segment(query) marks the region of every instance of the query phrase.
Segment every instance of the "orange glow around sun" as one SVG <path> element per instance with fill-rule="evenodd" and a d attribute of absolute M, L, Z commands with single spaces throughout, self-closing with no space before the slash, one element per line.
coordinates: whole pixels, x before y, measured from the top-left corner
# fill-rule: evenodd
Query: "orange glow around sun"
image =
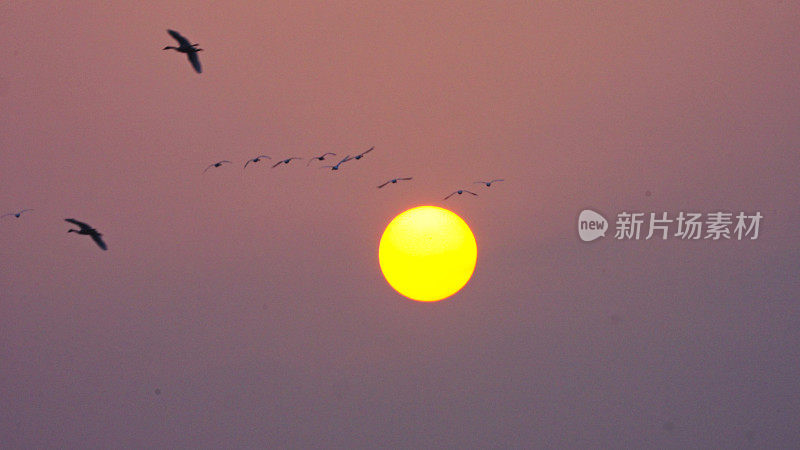
<path fill-rule="evenodd" d="M 432 206 L 420 206 L 406 211 L 396 216 L 386 228 L 381 238 L 379 246 L 379 264 L 388 283 L 403 296 L 420 301 L 437 301 L 449 297 L 461 289 L 470 279 L 477 261 L 477 247 L 475 238 L 467 224 L 456 214 L 443 208 Z"/>

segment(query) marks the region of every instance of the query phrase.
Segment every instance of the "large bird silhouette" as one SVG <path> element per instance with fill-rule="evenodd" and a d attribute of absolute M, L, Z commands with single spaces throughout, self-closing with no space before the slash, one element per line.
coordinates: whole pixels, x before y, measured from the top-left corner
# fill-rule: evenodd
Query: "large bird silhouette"
<path fill-rule="evenodd" d="M 81 235 L 86 235 L 90 236 L 97 245 L 103 250 L 107 250 L 107 246 L 105 242 L 101 239 L 102 234 L 97 231 L 96 229 L 85 223 L 72 218 L 68 218 L 64 220 L 78 226 L 80 229 L 69 229 L 68 232 L 74 232 Z"/>
<path fill-rule="evenodd" d="M 197 73 L 202 73 L 202 68 L 197 53 L 204 50 L 196 47 L 200 44 L 191 44 L 189 40 L 176 31 L 168 29 L 167 31 L 172 37 L 178 41 L 179 47 L 169 46 L 164 47 L 163 50 L 173 49 L 179 52 L 187 54 L 188 59 Z"/>

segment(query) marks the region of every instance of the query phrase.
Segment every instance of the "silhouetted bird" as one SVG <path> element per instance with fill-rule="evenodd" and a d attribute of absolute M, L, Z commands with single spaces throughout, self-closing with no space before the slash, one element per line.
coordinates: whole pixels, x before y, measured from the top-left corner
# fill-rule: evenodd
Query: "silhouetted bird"
<path fill-rule="evenodd" d="M 33 209 L 23 209 L 17 212 L 3 214 L 0 218 L 8 216 L 13 216 L 17 218 L 18 218 L 25 212 L 29 211 L 33 211 Z"/>
<path fill-rule="evenodd" d="M 311 164 L 311 162 L 315 160 L 324 161 L 326 156 L 330 155 L 335 156 L 336 156 L 336 154 L 331 152 L 327 152 L 319 156 L 317 156 L 310 158 L 307 164 L 307 166 Z"/>
<path fill-rule="evenodd" d="M 203 172 L 204 173 L 211 168 L 217 168 L 224 164 L 225 163 L 231 163 L 231 161 L 227 160 L 223 160 L 209 165 Z"/>
<path fill-rule="evenodd" d="M 346 157 L 341 160 L 335 165 L 329 165 L 319 167 L 321 168 L 329 168 L 332 170 L 339 170 L 339 166 L 343 163 L 349 161 L 354 158 L 349 155 L 346 156 Z"/>
<path fill-rule="evenodd" d="M 202 73 L 202 68 L 197 53 L 204 50 L 196 47 L 200 44 L 190 44 L 189 40 L 184 37 L 176 31 L 167 29 L 167 32 L 178 41 L 180 47 L 168 46 L 164 47 L 163 50 L 172 49 L 182 53 L 186 53 L 189 60 L 197 73 Z"/>
<path fill-rule="evenodd" d="M 265 155 L 260 155 L 258 156 L 250 159 L 245 163 L 244 168 L 246 168 L 249 163 L 256 163 L 260 162 L 261 159 L 271 159 L 269 156 Z"/>
<path fill-rule="evenodd" d="M 388 181 L 378 186 L 379 189 L 391 183 L 394 184 L 395 184 L 400 180 L 411 180 L 412 178 L 413 177 L 409 177 L 405 178 L 395 178 Z"/>
<path fill-rule="evenodd" d="M 492 184 L 496 182 L 500 182 L 505 181 L 502 179 L 494 179 L 490 181 L 476 181 L 472 184 L 483 184 L 487 187 L 491 187 Z"/>
<path fill-rule="evenodd" d="M 284 159 L 278 162 L 271 167 L 274 168 L 281 164 L 289 164 L 290 162 L 291 161 L 296 159 L 298 160 L 303 159 L 300 157 L 289 157 L 291 158 Z"/>
<path fill-rule="evenodd" d="M 468 193 L 474 195 L 472 196 L 476 196 L 479 195 L 475 193 L 464 189 L 460 189 L 456 191 L 455 191 L 444 198 L 444 200 L 446 200 L 452 196 L 456 194 L 460 195 L 464 193 Z"/>
<path fill-rule="evenodd" d="M 359 160 L 365 155 L 370 152 L 374 149 L 374 146 L 369 149 L 353 157 L 352 159 Z"/>
<path fill-rule="evenodd" d="M 101 238 L 102 234 L 92 227 L 87 224 L 71 218 L 68 218 L 64 220 L 78 226 L 81 229 L 71 229 L 67 232 L 74 232 L 82 235 L 86 235 L 90 236 L 99 247 L 103 250 L 107 250 L 107 247 L 105 243 Z"/>

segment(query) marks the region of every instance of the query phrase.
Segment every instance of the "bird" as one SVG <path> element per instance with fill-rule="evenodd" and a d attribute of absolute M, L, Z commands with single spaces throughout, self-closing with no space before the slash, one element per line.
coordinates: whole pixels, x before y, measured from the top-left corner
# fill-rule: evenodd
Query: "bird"
<path fill-rule="evenodd" d="M 279 161 L 271 167 L 274 168 L 281 164 L 289 164 L 290 161 L 296 159 L 303 159 L 299 157 L 289 157 L 291 158 L 284 159 Z"/>
<path fill-rule="evenodd" d="M 107 250 L 107 246 L 105 242 L 101 239 L 102 234 L 97 231 L 96 229 L 85 223 L 72 218 L 68 218 L 64 220 L 77 226 L 81 229 L 69 229 L 68 232 L 74 232 L 82 235 L 86 235 L 90 236 L 99 247 L 103 250 Z"/>
<path fill-rule="evenodd" d="M 8 216 L 13 216 L 17 218 L 18 218 L 25 212 L 29 211 L 33 211 L 33 209 L 22 209 L 21 211 L 3 214 L 0 218 Z"/>
<path fill-rule="evenodd" d="M 492 184 L 496 182 L 501 182 L 505 180 L 503 179 L 494 179 L 490 181 L 476 181 L 472 184 L 483 184 L 487 187 L 491 187 Z"/>
<path fill-rule="evenodd" d="M 411 177 L 408 177 L 404 178 L 396 178 L 389 180 L 382 184 L 376 187 L 379 188 L 379 189 L 391 183 L 394 184 L 395 184 L 400 180 L 410 180 L 413 178 Z"/>
<path fill-rule="evenodd" d="M 180 47 L 168 46 L 164 47 L 163 50 L 173 49 L 182 53 L 186 53 L 190 62 L 197 73 L 202 73 L 202 68 L 197 53 L 198 52 L 204 49 L 198 48 L 199 44 L 190 44 L 189 40 L 176 31 L 168 29 L 167 31 L 172 37 L 178 41 Z"/>
<path fill-rule="evenodd" d="M 307 164 L 307 166 L 311 164 L 312 161 L 317 160 L 321 161 L 325 160 L 325 157 L 329 155 L 336 156 L 336 153 L 330 152 L 329 152 L 324 153 L 324 154 L 310 158 Z"/>
<path fill-rule="evenodd" d="M 227 160 L 223 160 L 209 165 L 203 172 L 204 173 L 212 167 L 217 168 L 224 164 L 225 163 L 231 163 L 231 161 Z"/>
<path fill-rule="evenodd" d="M 353 159 L 358 160 L 359 160 L 365 155 L 370 152 L 374 149 L 374 146 L 367 150 L 353 157 Z"/>
<path fill-rule="evenodd" d="M 261 161 L 259 160 L 266 158 L 266 159 L 270 159 L 272 158 L 266 155 L 260 155 L 258 156 L 250 159 L 245 163 L 244 167 L 245 169 L 250 162 L 257 163 Z"/>
<path fill-rule="evenodd" d="M 458 190 L 453 192 L 444 198 L 444 200 L 446 200 L 452 196 L 456 194 L 460 195 L 464 193 L 468 193 L 474 195 L 472 196 L 477 196 L 479 195 L 475 193 L 464 189 L 460 189 Z"/>
<path fill-rule="evenodd" d="M 329 168 L 332 170 L 339 170 L 339 166 L 343 163 L 348 161 L 352 159 L 351 155 L 347 155 L 346 157 L 341 160 L 335 165 L 329 165 L 319 167 L 321 168 Z"/>

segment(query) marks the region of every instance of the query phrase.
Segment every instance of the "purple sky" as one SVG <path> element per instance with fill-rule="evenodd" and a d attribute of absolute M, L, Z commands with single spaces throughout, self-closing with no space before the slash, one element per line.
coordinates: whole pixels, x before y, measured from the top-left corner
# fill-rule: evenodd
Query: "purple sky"
<path fill-rule="evenodd" d="M 34 207 L 33 213 L 0 219 L 0 443 L 4 448 L 67 447 L 348 447 L 616 447 L 792 447 L 800 443 L 800 239 L 800 86 L 800 6 L 795 2 L 578 4 L 517 2 L 292 2 L 258 2 L 116 2 L 7 2 L 0 6 L 0 213 Z M 396 214 L 423 203 L 446 207 L 460 215 L 475 232 L 479 256 L 474 276 L 461 292 L 437 304 L 415 303 L 396 294 L 381 275 L 376 250 L 383 229 Z M 758 240 L 696 241 L 578 241 L 576 217 L 587 206 L 614 217 L 617 212 L 742 211 L 764 215 Z M 363 151 L 374 145 L 376 151 L 336 172 L 307 168 L 304 160 L 271 170 L 265 162 L 242 170 L 245 160 L 262 153 L 277 158 Z M 195 74 L 184 55 L 160 49 L 173 44 L 168 27 L 201 44 L 204 74 Z M 103 233 L 110 250 L 102 252 L 86 237 L 68 233 L 67 216 L 86 221 Z M 461 187 L 476 189 L 480 197 L 441 199 Z M 404 175 L 415 179 L 379 190 L 377 184 Z M 483 178 L 506 178 L 490 189 L 469 183 Z M 207 165 L 223 158 L 236 163 L 200 174 Z"/>

